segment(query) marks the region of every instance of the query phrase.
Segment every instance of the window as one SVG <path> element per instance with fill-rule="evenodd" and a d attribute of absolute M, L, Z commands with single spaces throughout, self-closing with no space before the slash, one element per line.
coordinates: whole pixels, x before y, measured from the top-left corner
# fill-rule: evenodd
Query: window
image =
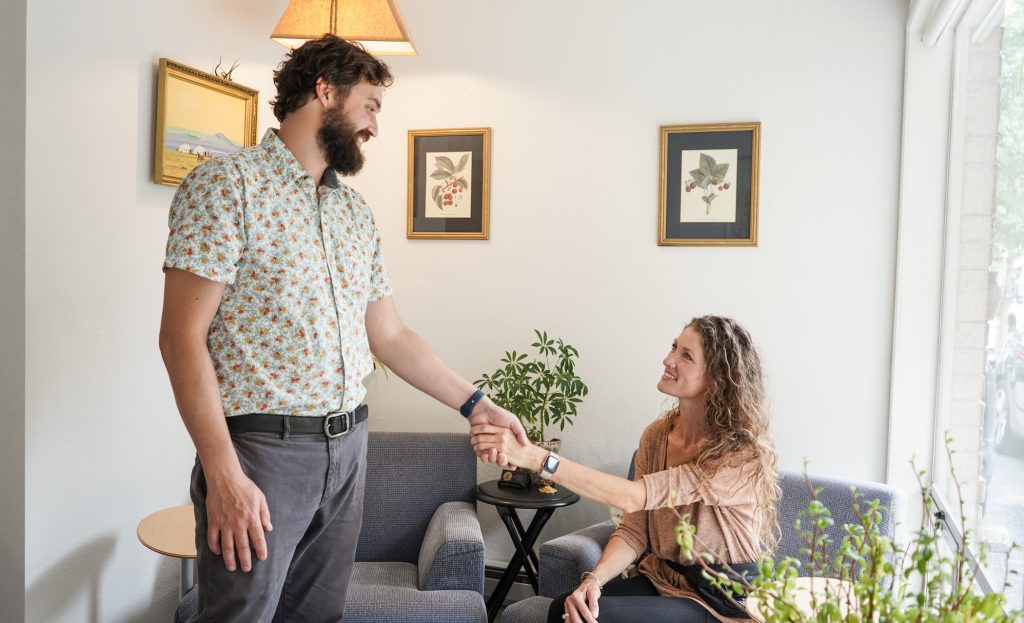
<path fill-rule="evenodd" d="M 947 271 L 955 270 L 955 300 L 955 317 L 945 326 L 943 338 L 951 345 L 950 364 L 939 379 L 944 391 L 939 430 L 948 430 L 954 441 L 952 460 L 960 487 L 949 478 L 944 446 L 936 449 L 935 487 L 951 506 L 956 528 L 968 531 L 974 556 L 985 550 L 984 577 L 998 591 L 1008 579 L 1007 597 L 1010 608 L 1024 608 L 1024 578 L 1006 572 L 1024 569 L 1024 551 L 1010 549 L 1011 543 L 1024 544 L 1024 0 L 977 2 L 973 5 L 987 4 L 984 11 L 968 12 L 958 28 L 954 117 L 950 144 L 951 194 L 948 227 L 956 228 L 958 243 L 952 253 L 947 247 Z M 958 490 L 964 501 L 965 526 L 956 517 Z"/>

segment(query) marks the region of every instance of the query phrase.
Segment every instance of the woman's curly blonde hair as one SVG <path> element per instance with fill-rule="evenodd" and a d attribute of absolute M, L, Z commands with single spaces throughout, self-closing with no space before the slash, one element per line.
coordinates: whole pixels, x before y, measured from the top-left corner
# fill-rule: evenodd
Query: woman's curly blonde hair
<path fill-rule="evenodd" d="M 695 318 L 687 324 L 700 334 L 706 367 L 704 374 L 707 437 L 702 444 L 694 466 L 708 479 L 730 458 L 738 455 L 749 458 L 754 466 L 753 478 L 758 507 L 759 537 L 764 548 L 773 550 L 777 542 L 776 504 L 781 491 L 778 484 L 777 455 L 770 429 L 770 415 L 761 360 L 748 331 L 731 318 L 709 315 Z M 678 413 L 678 405 L 669 415 Z"/>

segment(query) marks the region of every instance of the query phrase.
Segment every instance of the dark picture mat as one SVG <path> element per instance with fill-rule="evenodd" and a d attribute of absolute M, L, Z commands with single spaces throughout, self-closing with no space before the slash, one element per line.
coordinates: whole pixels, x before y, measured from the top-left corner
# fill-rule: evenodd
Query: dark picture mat
<path fill-rule="evenodd" d="M 478 233 L 483 231 L 484 152 L 482 135 L 477 134 L 464 136 L 414 136 L 413 158 L 415 175 L 413 193 L 413 230 L 418 233 Z M 421 170 L 427 153 L 434 152 L 472 152 L 471 161 L 472 188 L 471 193 L 471 218 L 429 218 L 425 216 L 425 206 L 423 200 L 429 171 Z"/>
<path fill-rule="evenodd" d="M 753 131 L 736 131 L 677 133 L 668 134 L 666 146 L 666 176 L 665 237 L 671 239 L 747 239 L 751 237 L 751 181 L 752 177 Z M 738 149 L 738 160 L 736 167 L 736 221 L 732 223 L 695 223 L 679 222 L 680 216 L 682 187 L 681 152 L 685 150 L 701 150 Z"/>

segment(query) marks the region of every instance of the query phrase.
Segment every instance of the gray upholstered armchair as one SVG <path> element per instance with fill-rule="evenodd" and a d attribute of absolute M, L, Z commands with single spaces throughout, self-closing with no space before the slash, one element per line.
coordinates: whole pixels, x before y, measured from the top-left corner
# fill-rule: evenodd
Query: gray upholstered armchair
<path fill-rule="evenodd" d="M 484 544 L 475 508 L 476 458 L 467 434 L 371 432 L 368 439 L 366 484 L 363 521 L 345 616 L 345 623 L 415 622 L 420 623 L 485 623 L 487 619 L 483 598 L 484 568 Z M 184 623 L 196 610 L 195 588 L 182 599 L 175 616 L 176 623 Z"/>
<path fill-rule="evenodd" d="M 510 605 L 504 612 L 502 623 L 543 623 L 552 598 L 575 589 L 579 584 L 581 574 L 593 568 L 614 531 L 612 521 L 606 521 L 544 543 L 540 548 L 538 581 L 540 595 Z M 853 510 L 850 486 L 855 485 L 868 501 L 878 498 L 889 511 L 883 515 L 882 532 L 892 536 L 903 511 L 903 498 L 897 490 L 884 484 L 848 480 L 812 475 L 811 484 L 822 489 L 818 497 L 830 510 L 835 523 L 828 530 L 831 541 L 830 560 L 843 537 L 842 525 L 857 522 L 860 516 Z M 803 544 L 794 528 L 799 512 L 807 508 L 810 501 L 808 488 L 802 473 L 782 470 L 780 474 L 782 491 L 777 518 L 783 533 L 776 554 L 776 559 L 791 556 L 806 564 L 808 558 L 799 551 Z M 800 572 L 805 575 L 809 570 L 805 564 Z"/>

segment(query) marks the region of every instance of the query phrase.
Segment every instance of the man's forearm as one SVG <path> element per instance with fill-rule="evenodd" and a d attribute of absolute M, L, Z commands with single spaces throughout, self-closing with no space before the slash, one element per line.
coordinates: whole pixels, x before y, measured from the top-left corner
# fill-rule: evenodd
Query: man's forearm
<path fill-rule="evenodd" d="M 476 388 L 456 373 L 441 360 L 421 337 L 410 329 L 404 328 L 394 334 L 373 343 L 372 348 L 374 355 L 396 374 L 412 386 L 454 409 L 458 409 L 472 394 Z"/>

